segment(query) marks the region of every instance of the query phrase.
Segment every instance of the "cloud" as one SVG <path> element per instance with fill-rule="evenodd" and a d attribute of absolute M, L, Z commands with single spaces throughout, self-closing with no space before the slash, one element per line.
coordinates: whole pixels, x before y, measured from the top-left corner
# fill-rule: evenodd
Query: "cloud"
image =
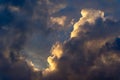
<path fill-rule="evenodd" d="M 119 1 L 117 0 L 112 0 L 108 1 L 100 0 L 102 1 L 94 0 L 90 1 L 86 0 L 82 1 L 84 0 L 62 0 L 60 4 L 58 1 L 54 0 L 47 0 L 52 3 L 54 3 L 50 5 L 53 5 L 52 8 L 48 8 L 50 9 L 48 10 L 53 11 L 51 10 L 55 8 L 53 7 L 56 6 L 61 5 L 67 5 L 64 7 L 56 10 L 58 11 L 50 15 L 53 16 L 57 17 L 56 16 L 58 17 L 61 16 L 66 16 L 67 18 L 67 22 L 69 22 L 65 24 L 69 25 L 69 24 L 73 18 L 76 22 L 79 18 L 80 17 L 82 16 L 80 14 L 79 16 L 79 11 L 84 8 L 94 9 L 101 10 L 105 12 L 105 16 L 106 16 L 112 19 L 117 19 L 115 20 L 119 19 L 119 16 L 120 12 L 119 8 L 120 4 L 119 6 Z"/>
<path fill-rule="evenodd" d="M 85 26 L 81 26 L 84 25 L 88 22 L 90 24 L 95 24 L 96 19 L 100 18 L 104 19 L 104 12 L 97 10 L 99 11 L 94 10 L 84 9 L 81 11 L 82 18 L 80 18 L 80 19 L 76 24 L 75 22 L 74 29 L 71 34 L 71 37 L 77 37 L 77 34 L 80 33 L 86 33 L 87 28 L 86 30 L 84 29 L 79 29 Z M 94 14 L 94 15 L 93 16 L 93 14 Z"/>
<path fill-rule="evenodd" d="M 112 3 L 117 4 L 111 9 L 108 7 L 111 6 L 111 1 L 106 5 L 104 10 L 101 5 L 102 2 L 107 3 L 107 1 L 96 1 L 94 6 L 91 1 L 80 3 L 81 1 L 76 0 L 75 5 L 73 0 L 68 1 L 64 0 L 60 3 L 56 0 L 50 0 L 47 2 L 44 0 L 29 1 L 25 0 L 18 0 L 17 2 L 14 0 L 6 1 L 2 0 L 0 3 L 1 4 L 0 9 L 0 79 L 3 80 L 40 80 L 100 80 L 98 79 L 105 80 L 120 80 L 119 73 L 120 75 L 119 68 L 120 59 L 119 51 L 120 47 L 119 42 L 120 44 L 120 38 L 118 37 L 120 33 L 119 29 L 120 21 L 115 20 L 111 19 L 104 14 L 106 11 L 108 16 L 109 11 L 115 15 L 117 10 L 116 6 L 118 6 L 117 1 L 112 1 Z M 25 55 L 21 55 L 20 51 L 26 48 L 24 47 L 31 45 L 31 43 L 33 38 L 33 42 L 39 42 L 43 49 L 48 51 L 50 49 L 45 49 L 49 47 L 57 40 L 61 41 L 66 40 L 62 43 L 57 43 L 52 47 L 51 54 L 47 59 L 48 63 L 48 68 L 42 70 L 38 70 L 32 60 L 24 56 L 30 54 L 28 53 L 24 53 Z M 74 19 L 77 20 L 79 16 L 82 16 L 79 21 L 75 23 L 69 39 L 65 40 L 66 38 L 65 31 L 56 31 L 47 25 L 49 15 L 53 24 L 58 24 L 62 26 L 65 26 Z M 58 40 L 62 38 L 55 39 L 57 34 L 61 33 L 63 40 Z M 89 7 L 94 9 L 85 9 L 81 10 L 81 14 L 77 15 L 79 10 L 84 7 L 87 8 Z M 40 39 L 36 38 L 35 34 L 36 35 L 40 35 Z M 71 14 L 67 14 L 72 10 L 73 11 Z M 41 51 L 42 53 L 36 55 L 45 54 Z M 93 8 L 98 8 L 97 11 Z M 31 51 L 35 49 L 31 48 L 30 47 Z M 91 3 L 88 5 L 86 4 Z"/>
<path fill-rule="evenodd" d="M 57 24 L 61 26 L 64 26 L 65 25 L 66 17 L 67 16 L 63 16 L 59 17 L 51 17 L 50 19 L 52 24 Z"/>
<path fill-rule="evenodd" d="M 31 67 L 28 63 L 30 62 L 27 62 L 25 57 L 20 54 L 21 50 L 23 50 L 26 44 L 26 43 L 31 37 L 34 32 L 36 33 L 39 32 L 39 34 L 47 35 L 49 32 L 49 30 L 47 26 L 47 17 L 48 13 L 46 9 L 46 2 L 45 2 L 42 0 L 40 0 L 43 4 L 38 4 L 38 2 L 37 1 L 29 0 L 31 1 L 23 0 L 18 0 L 17 2 L 14 0 L 3 0 L 1 1 L 0 2 L 0 22 L 0 79 L 3 80 L 31 80 L 33 79 L 30 77 L 35 77 L 31 75 L 34 75 L 41 74 L 41 72 L 39 72 L 36 74 L 33 69 L 34 69 L 32 65 Z M 35 14 L 40 18 L 35 18 Z M 38 7 L 41 7 L 39 11 L 38 8 Z M 44 4 L 44 6 L 42 5 Z"/>
<path fill-rule="evenodd" d="M 54 15 L 52 14 L 59 12 L 59 10 L 60 10 L 66 7 L 66 2 L 65 4 L 66 0 L 62 0 L 60 4 L 59 1 L 55 0 L 48 0 L 46 1 L 48 6 L 49 6 L 48 9 L 50 15 Z"/>
<path fill-rule="evenodd" d="M 52 50 L 52 54 L 48 58 L 49 67 L 55 68 L 51 71 L 46 73 L 48 74 L 44 76 L 43 75 L 43 80 L 86 80 L 100 80 L 98 79 L 107 80 L 119 80 L 119 62 L 120 64 L 119 57 L 119 44 L 120 38 L 116 38 L 118 37 L 120 32 L 116 29 L 119 29 L 119 21 L 110 20 L 110 19 L 104 17 L 104 12 L 99 10 L 88 9 L 84 9 L 81 11 L 82 15 L 82 16 L 79 21 L 75 23 L 72 33 L 75 33 L 75 36 L 73 36 L 62 44 L 61 43 L 57 43 L 56 47 Z M 77 32 L 75 31 L 76 29 L 77 31 Z M 110 32 L 111 30 L 112 34 Z"/>

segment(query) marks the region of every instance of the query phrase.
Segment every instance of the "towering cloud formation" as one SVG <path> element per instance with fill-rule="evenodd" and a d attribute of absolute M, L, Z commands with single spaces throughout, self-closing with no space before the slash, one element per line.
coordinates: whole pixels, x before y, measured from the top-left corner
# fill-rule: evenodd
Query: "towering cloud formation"
<path fill-rule="evenodd" d="M 119 28 L 120 30 L 120 25 L 119 21 L 115 21 L 108 19 L 104 17 L 104 12 L 99 10 L 87 9 L 83 9 L 81 12 L 82 16 L 78 22 L 76 23 L 75 23 L 73 31 L 72 31 L 70 39 L 66 41 L 62 44 L 57 43 L 56 47 L 53 47 L 52 54 L 48 59 L 49 66 L 48 70 L 52 70 L 50 71 L 45 71 L 45 73 L 43 73 L 43 75 L 47 73 L 47 75 L 43 76 L 43 80 L 102 80 L 119 80 L 120 78 L 119 72 L 120 60 L 119 61 L 120 56 L 119 52 L 120 44 L 119 46 L 120 38 L 118 37 L 120 33 Z"/>
<path fill-rule="evenodd" d="M 52 48 L 51 53 L 47 60 L 48 62 L 48 68 L 47 68 L 43 70 L 38 70 L 32 62 L 28 60 L 19 53 L 23 49 L 26 42 L 31 37 L 30 35 L 34 33 L 40 33 L 40 35 L 44 36 L 50 33 L 51 31 L 50 27 L 47 26 L 48 12 L 46 4 L 47 4 L 46 1 L 48 1 L 48 4 L 53 4 L 49 2 L 50 0 L 17 0 L 17 2 L 14 0 L 1 0 L 0 3 L 0 80 L 119 80 L 120 78 L 120 73 L 119 69 L 120 65 L 120 40 L 119 36 L 120 32 L 120 23 L 119 21 L 115 21 L 108 18 L 104 17 L 104 12 L 100 10 L 87 9 L 83 9 L 81 12 L 82 17 L 81 17 L 79 21 L 75 23 L 73 30 L 70 35 L 70 38 L 62 43 L 57 42 Z M 68 17 L 64 16 L 62 17 L 52 17 L 51 20 L 53 24 L 58 24 L 62 26 L 66 25 L 65 24 L 64 21 L 66 21 Z M 54 8 L 54 10 L 49 14 L 51 15 L 57 12 L 59 11 L 57 10 L 63 8 L 67 5 L 65 4 L 64 4 Z M 51 2 L 60 3 L 56 0 L 51 0 Z M 63 3 L 67 1 L 63 0 Z M 43 43 L 42 39 L 41 42 Z"/>
<path fill-rule="evenodd" d="M 85 24 L 87 23 L 91 24 L 95 24 L 95 21 L 99 18 L 105 19 L 104 18 L 104 12 L 103 12 L 99 10 L 95 10 L 83 9 L 81 12 L 82 18 L 80 18 L 80 19 L 76 24 L 75 22 L 74 29 L 71 34 L 71 37 L 77 37 L 79 33 L 80 34 L 82 35 L 82 32 L 84 35 L 87 31 L 84 29 L 83 29 Z M 80 36 L 80 35 L 79 34 L 79 36 Z"/>

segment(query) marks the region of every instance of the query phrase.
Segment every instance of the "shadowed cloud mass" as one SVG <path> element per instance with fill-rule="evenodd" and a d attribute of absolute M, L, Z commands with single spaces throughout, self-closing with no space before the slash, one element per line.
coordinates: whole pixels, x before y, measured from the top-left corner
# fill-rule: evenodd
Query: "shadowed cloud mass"
<path fill-rule="evenodd" d="M 55 48 L 53 47 L 52 53 L 50 57 L 48 57 L 48 62 L 50 66 L 48 69 L 49 71 L 46 70 L 47 75 L 44 80 L 102 80 L 118 80 L 120 79 L 119 74 L 119 62 L 120 64 L 119 57 L 119 44 L 120 38 L 118 37 L 120 32 L 119 31 L 119 25 L 120 27 L 119 21 L 114 21 L 104 17 L 104 12 L 99 10 L 87 9 L 83 9 L 81 12 L 82 16 L 79 21 L 75 23 L 74 28 L 71 34 L 71 38 L 63 43 L 57 43 L 56 47 Z"/>
<path fill-rule="evenodd" d="M 82 0 L 76 0 L 76 3 L 72 0 L 62 0 L 61 3 L 56 0 L 17 0 L 19 1 L 11 0 L 1 0 L 0 3 L 0 80 L 120 80 L 120 73 L 119 69 L 120 65 L 120 36 L 119 38 L 120 30 L 120 21 L 116 19 L 116 15 L 117 17 L 119 12 L 115 12 L 119 9 L 115 7 L 119 6 L 118 5 L 117 0 L 109 2 L 101 0 L 102 1 L 97 1 L 93 0 L 93 4 L 91 1 L 81 3 Z M 111 2 L 116 5 L 111 8 L 108 6 L 111 6 Z M 49 48 L 53 45 L 50 52 L 49 53 Z M 105 8 L 104 8 L 99 4 L 103 4 Z M 110 17 L 110 13 L 113 17 L 113 18 Z M 106 9 L 112 10 L 110 12 Z M 41 66 L 44 67 L 45 68 L 41 68 Z M 81 14 L 78 13 L 81 12 Z"/>

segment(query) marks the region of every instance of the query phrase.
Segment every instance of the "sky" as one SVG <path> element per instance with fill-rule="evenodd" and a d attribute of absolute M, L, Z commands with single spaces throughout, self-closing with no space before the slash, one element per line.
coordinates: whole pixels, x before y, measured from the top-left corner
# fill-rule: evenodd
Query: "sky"
<path fill-rule="evenodd" d="M 119 18 L 120 10 L 120 0 L 0 0 L 0 80 L 120 80 L 120 68 L 119 70 L 120 64 L 120 16 Z"/>

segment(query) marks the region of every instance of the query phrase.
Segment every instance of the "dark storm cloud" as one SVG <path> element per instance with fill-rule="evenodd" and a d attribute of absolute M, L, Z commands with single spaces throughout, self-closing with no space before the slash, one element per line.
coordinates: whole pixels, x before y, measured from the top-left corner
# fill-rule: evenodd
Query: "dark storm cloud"
<path fill-rule="evenodd" d="M 100 50 L 99 55 L 96 60 L 95 63 L 94 70 L 93 68 L 90 72 L 90 74 L 88 78 L 90 80 L 98 80 L 102 79 L 103 80 L 118 80 L 120 79 L 119 74 L 120 73 L 119 70 L 120 64 L 119 66 L 120 62 L 119 60 L 120 56 L 120 53 L 119 55 L 120 51 L 119 49 L 120 47 L 119 43 L 120 39 L 120 38 L 117 38 L 111 42 L 107 42 Z"/>
<path fill-rule="evenodd" d="M 118 8 L 119 1 L 115 1 L 111 0 L 111 2 L 103 1 L 97 1 L 93 0 L 93 2 L 89 1 L 88 2 L 80 0 L 68 0 L 64 0 L 60 2 L 56 0 L 50 0 L 46 4 L 45 0 L 35 0 L 37 1 L 29 0 L 30 1 L 24 0 L 19 0 L 17 1 L 13 0 L 1 0 L 0 3 L 0 79 L 3 80 L 59 80 L 113 80 L 118 80 L 120 79 L 119 74 L 120 74 L 119 69 L 120 65 L 120 53 L 119 55 L 120 49 L 119 51 L 120 47 L 119 41 L 120 43 L 120 38 L 118 37 L 120 33 L 119 28 L 120 24 L 119 21 L 117 21 L 104 17 L 103 11 L 107 12 L 107 14 L 115 14 L 118 9 L 118 14 L 119 12 Z M 36 70 L 33 64 L 25 59 L 26 58 L 21 56 L 20 51 L 21 50 L 25 47 L 26 41 L 31 38 L 32 33 L 40 33 L 40 37 L 41 36 L 41 34 L 44 39 L 40 39 L 43 44 L 41 45 L 45 45 L 43 41 L 47 42 L 47 40 L 43 40 L 45 39 L 49 39 L 55 41 L 54 36 L 48 36 L 52 38 L 49 38 L 43 37 L 51 31 L 50 27 L 47 27 L 48 9 L 46 5 L 50 5 L 49 6 L 51 10 L 53 6 L 53 11 L 49 12 L 51 16 L 56 18 L 56 16 L 60 18 L 61 16 L 65 16 L 68 21 L 74 18 L 77 20 L 79 15 L 80 16 L 78 11 L 82 8 L 95 8 L 103 10 L 104 11 L 89 9 L 85 9 L 85 11 L 83 11 L 82 18 L 76 23 L 76 27 L 74 24 L 74 28 L 70 36 L 70 39 L 67 40 L 63 43 L 58 43 L 54 45 L 51 51 L 51 56 L 48 57 L 48 61 L 49 65 L 48 68 L 42 71 Z M 110 13 L 107 10 L 111 9 Z M 112 5 L 112 3 L 116 5 L 112 6 Z M 57 32 L 53 31 L 55 32 L 51 34 L 57 33 Z M 71 13 L 72 14 L 66 15 L 69 13 Z M 63 38 L 65 37 L 62 34 Z M 103 6 L 100 4 L 104 4 Z M 46 48 L 46 46 L 43 47 Z M 104 6 L 105 8 L 102 7 Z M 77 17 L 72 17 L 75 16 Z M 72 9 L 72 13 L 71 12 Z"/>
<path fill-rule="evenodd" d="M 102 15 L 103 13 L 102 11 L 90 9 L 84 9 L 82 15 L 82 16 L 79 21 L 75 24 L 72 33 L 75 33 L 76 35 L 71 37 L 70 39 L 66 41 L 62 44 L 57 43 L 56 47 L 54 47 L 52 51 L 52 54 L 49 58 L 48 56 L 48 61 L 50 66 L 47 73 L 47 71 L 46 70 L 47 76 L 44 77 L 43 80 L 102 80 L 119 80 L 120 78 L 119 72 L 120 56 L 119 52 L 120 52 L 119 47 L 120 49 L 119 41 L 120 43 L 120 38 L 118 37 L 120 33 L 119 30 L 119 25 L 120 27 L 119 21 L 115 21 L 113 20 L 107 19 Z M 93 15 L 95 16 L 91 16 L 91 14 Z"/>
<path fill-rule="evenodd" d="M 47 24 L 47 19 L 48 15 L 46 1 L 42 0 L 22 0 L 0 0 L 0 80 L 33 80 L 32 77 L 32 75 L 37 76 L 37 74 L 41 74 L 41 72 L 37 73 L 34 74 L 34 70 L 32 68 L 26 61 L 26 59 L 25 59 L 21 56 L 20 51 L 21 50 L 23 49 L 26 42 L 34 32 L 39 32 L 39 33 L 44 35 L 48 34 L 50 30 L 48 29 Z M 40 4 L 41 3 L 43 4 Z"/>

